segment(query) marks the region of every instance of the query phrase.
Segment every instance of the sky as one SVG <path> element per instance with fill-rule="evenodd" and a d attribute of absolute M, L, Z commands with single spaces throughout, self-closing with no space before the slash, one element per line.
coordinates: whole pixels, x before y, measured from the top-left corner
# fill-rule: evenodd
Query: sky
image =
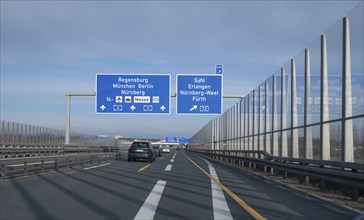
<path fill-rule="evenodd" d="M 84 92 L 95 92 L 95 74 L 101 73 L 171 74 L 171 92 L 176 90 L 176 74 L 215 74 L 215 64 L 223 64 L 223 86 L 225 95 L 245 96 L 306 47 L 332 25 L 342 18 L 361 1 L 345 0 L 323 1 L 83 1 L 1 1 L 1 30 L 0 46 L 1 64 L 0 87 L 1 95 L 0 118 L 4 120 L 65 130 L 65 93 Z M 180 136 L 191 137 L 208 122 L 218 116 L 194 115 L 176 115 L 175 98 L 171 99 L 171 114 L 167 115 L 113 114 L 114 115 L 95 114 L 95 97 L 71 97 L 71 131 L 88 134 L 121 135 L 127 137 L 138 137 L 163 138 L 167 136 Z M 223 109 L 226 110 L 240 100 L 224 98 Z"/>

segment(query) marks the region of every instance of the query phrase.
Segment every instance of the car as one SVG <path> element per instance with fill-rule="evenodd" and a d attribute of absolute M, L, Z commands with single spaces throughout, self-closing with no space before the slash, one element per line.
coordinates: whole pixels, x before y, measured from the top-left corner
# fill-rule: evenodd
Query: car
<path fill-rule="evenodd" d="M 151 162 L 155 161 L 155 153 L 150 142 L 138 141 L 134 141 L 136 142 L 133 142 L 128 151 L 128 161 L 134 161 L 138 159 L 146 159 L 150 161 Z"/>
<path fill-rule="evenodd" d="M 159 146 L 155 145 L 153 145 L 153 149 L 154 151 L 156 156 L 161 157 L 162 155 L 162 150 Z"/>
<path fill-rule="evenodd" d="M 170 153 L 170 151 L 169 147 L 164 147 L 162 150 L 163 153 Z"/>

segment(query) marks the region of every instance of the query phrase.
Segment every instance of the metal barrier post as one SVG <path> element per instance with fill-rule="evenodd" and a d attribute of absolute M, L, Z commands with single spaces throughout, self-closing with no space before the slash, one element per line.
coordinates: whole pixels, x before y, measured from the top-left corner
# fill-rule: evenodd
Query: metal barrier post
<path fill-rule="evenodd" d="M 321 91 L 320 98 L 321 102 L 320 103 L 320 145 L 321 146 L 320 151 L 322 160 L 331 160 L 330 143 L 330 124 L 322 122 L 329 121 L 329 104 L 328 99 L 329 101 L 328 86 L 328 78 L 327 55 L 327 49 L 326 38 L 325 34 L 321 34 L 321 64 L 320 93 Z"/>
<path fill-rule="evenodd" d="M 308 186 L 310 182 L 310 177 L 309 176 L 305 176 L 305 185 Z"/>
<path fill-rule="evenodd" d="M 346 119 L 347 117 L 351 117 L 353 109 L 352 102 L 352 92 L 351 67 L 350 44 L 350 40 L 349 21 L 348 17 L 344 17 L 343 22 L 343 60 L 342 83 L 342 111 L 341 122 L 342 132 L 341 136 L 342 136 L 341 146 L 343 147 L 341 156 L 341 160 L 347 162 L 354 162 L 354 147 L 353 124 L 353 120 Z"/>
<path fill-rule="evenodd" d="M 5 177 L 5 164 L 2 164 L 1 167 L 1 177 Z"/>
<path fill-rule="evenodd" d="M 308 127 L 308 125 L 312 124 L 312 116 L 311 101 L 310 103 L 309 99 L 311 96 L 311 81 L 310 60 L 310 52 L 309 48 L 305 48 L 305 80 L 304 87 L 305 85 L 304 102 L 304 150 L 304 158 L 307 159 L 313 159 L 313 150 L 312 131 L 312 127 Z"/>
<path fill-rule="evenodd" d="M 351 189 L 351 196 L 352 200 L 358 200 L 359 196 L 359 192 L 357 187 L 355 187 Z"/>
<path fill-rule="evenodd" d="M 321 191 L 325 191 L 326 185 L 325 187 L 326 183 L 325 185 L 325 180 L 320 180 L 320 182 L 319 187 Z"/>
<path fill-rule="evenodd" d="M 42 160 L 41 163 L 41 171 L 44 172 L 44 160 Z"/>
<path fill-rule="evenodd" d="M 24 162 L 24 174 L 28 173 L 27 172 L 27 162 Z"/>
<path fill-rule="evenodd" d="M 58 170 L 58 159 L 55 159 L 55 168 L 53 169 Z"/>

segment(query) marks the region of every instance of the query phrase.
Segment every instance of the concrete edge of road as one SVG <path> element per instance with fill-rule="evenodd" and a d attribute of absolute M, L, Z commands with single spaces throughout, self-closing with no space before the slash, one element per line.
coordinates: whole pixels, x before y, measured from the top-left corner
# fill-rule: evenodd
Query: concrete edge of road
<path fill-rule="evenodd" d="M 360 215 L 364 215 L 364 211 L 362 211 L 358 209 L 346 206 L 343 205 L 339 203 L 326 198 L 306 191 L 302 189 L 289 185 L 285 184 L 285 183 L 278 180 L 272 179 L 268 177 L 262 175 L 258 175 L 258 174 L 249 170 L 243 169 L 237 166 L 235 166 L 231 164 L 222 162 L 222 161 L 212 159 L 208 157 L 203 156 L 202 158 L 204 158 L 210 161 L 213 161 L 225 166 L 233 168 L 239 171 L 243 171 L 242 170 L 248 173 L 277 183 L 283 186 L 288 187 L 295 190 L 314 198 L 318 199 L 329 204 L 355 212 Z M 200 155 L 195 155 L 198 156 Z"/>

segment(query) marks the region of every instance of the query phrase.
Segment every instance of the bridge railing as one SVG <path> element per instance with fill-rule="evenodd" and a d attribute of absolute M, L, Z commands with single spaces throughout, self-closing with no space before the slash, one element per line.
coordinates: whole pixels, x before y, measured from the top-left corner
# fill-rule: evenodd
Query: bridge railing
<path fill-rule="evenodd" d="M 264 151 L 245 150 L 241 151 L 237 150 L 188 150 L 196 153 L 220 161 L 259 170 L 273 174 L 283 173 L 285 179 L 290 174 L 299 176 L 300 180 L 307 185 L 310 183 L 310 178 L 318 180 L 320 184 L 320 188 L 325 188 L 325 181 L 345 186 L 351 188 L 351 197 L 355 200 L 359 198 L 359 190 L 364 190 L 364 164 L 360 163 L 353 163 L 334 161 L 329 161 L 306 159 L 281 157 L 273 156 Z M 251 156 L 255 154 L 255 158 Z"/>
<path fill-rule="evenodd" d="M 363 1 L 344 17 L 330 27 L 304 49 L 285 63 L 266 80 L 254 86 L 243 95 L 240 101 L 201 128 L 190 140 L 189 149 L 246 150 L 265 150 L 274 156 L 307 159 L 364 163 L 364 53 L 363 48 L 364 30 Z M 247 87 L 242 81 L 241 88 Z"/>
<path fill-rule="evenodd" d="M 42 146 L 51 146 L 64 145 L 65 141 L 65 131 L 63 130 L 56 129 L 39 126 L 1 120 L 0 125 L 0 146 L 35 146 L 33 145 Z M 84 134 L 73 132 L 71 135 L 70 145 L 66 146 L 71 146 L 75 145 L 80 146 L 96 147 L 103 146 L 111 146 L 115 144 L 114 138 L 101 136 Z"/>
<path fill-rule="evenodd" d="M 49 145 L 45 146 L 39 145 L 14 145 L 16 146 L 8 145 L 0 146 L 0 158 L 20 158 L 25 157 L 44 156 L 61 155 L 79 153 L 77 154 L 86 153 L 102 153 L 105 149 L 98 147 L 92 147 L 75 145 L 73 146 L 67 146 L 59 145 L 55 146 Z"/>

